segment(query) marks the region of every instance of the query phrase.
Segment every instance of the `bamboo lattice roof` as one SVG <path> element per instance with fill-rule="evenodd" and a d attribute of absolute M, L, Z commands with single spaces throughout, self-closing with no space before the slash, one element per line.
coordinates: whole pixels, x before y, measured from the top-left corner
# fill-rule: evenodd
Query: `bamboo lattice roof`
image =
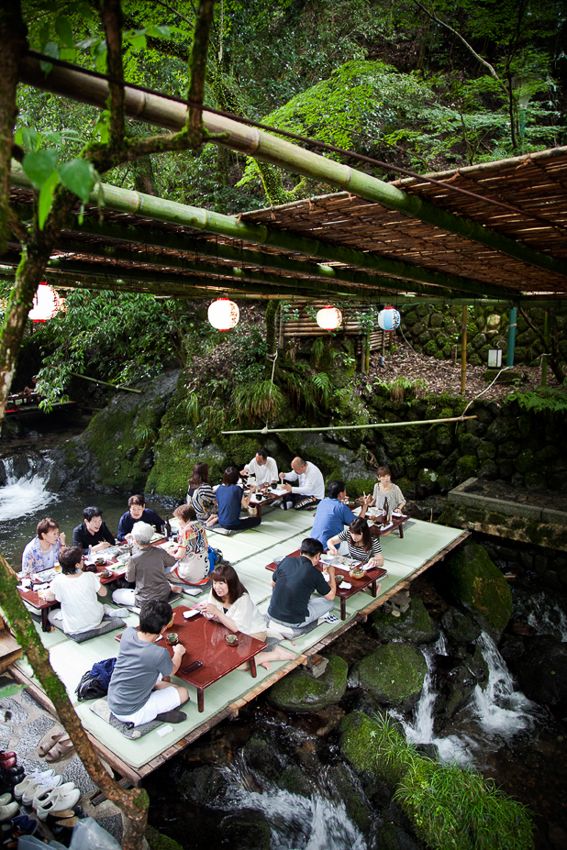
<path fill-rule="evenodd" d="M 244 236 L 228 235 L 206 223 L 195 227 L 113 209 L 88 207 L 82 226 L 77 221 L 62 233 L 47 278 L 61 285 L 131 290 L 192 297 L 209 297 L 224 293 L 239 297 L 354 297 L 364 301 L 402 298 L 409 292 L 426 299 L 435 298 L 567 299 L 567 147 L 430 175 L 443 185 L 412 177 L 391 184 L 453 214 L 472 221 L 556 261 L 554 268 L 545 268 L 467 237 L 344 191 L 240 215 L 236 221 L 249 227 Z M 20 187 L 13 190 L 14 204 L 30 205 L 32 191 Z M 14 265 L 18 254 L 16 244 L 0 262 Z M 455 187 L 470 191 L 472 196 L 453 191 Z M 326 264 L 328 272 L 316 264 Z"/>

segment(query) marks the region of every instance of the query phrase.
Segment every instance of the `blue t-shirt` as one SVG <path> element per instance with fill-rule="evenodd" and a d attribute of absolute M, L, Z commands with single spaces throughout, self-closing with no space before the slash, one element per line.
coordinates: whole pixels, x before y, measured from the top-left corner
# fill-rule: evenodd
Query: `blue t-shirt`
<path fill-rule="evenodd" d="M 237 524 L 240 516 L 243 491 L 241 487 L 235 484 L 229 485 L 220 485 L 217 489 L 215 495 L 217 500 L 218 512 L 218 525 L 229 528 L 232 525 Z"/>
<path fill-rule="evenodd" d="M 348 525 L 355 520 L 355 516 L 348 506 L 336 499 L 326 497 L 319 504 L 316 511 L 314 524 L 310 537 L 320 540 L 326 551 L 328 539 L 335 536 L 343 531 L 345 525 Z"/>

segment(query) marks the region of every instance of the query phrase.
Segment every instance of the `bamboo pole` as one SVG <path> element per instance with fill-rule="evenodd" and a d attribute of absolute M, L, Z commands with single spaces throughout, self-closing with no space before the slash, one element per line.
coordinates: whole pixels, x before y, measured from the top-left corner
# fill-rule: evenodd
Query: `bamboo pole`
<path fill-rule="evenodd" d="M 101 385 L 110 387 L 115 390 L 120 390 L 132 393 L 141 394 L 142 390 L 121 385 L 112 384 L 112 383 L 93 378 L 79 373 L 72 372 L 71 375 L 78 378 Z"/>
<path fill-rule="evenodd" d="M 461 323 L 461 364 L 460 387 L 460 391 L 463 396 L 465 394 L 466 386 L 467 362 L 467 333 L 468 311 L 468 307 L 465 305 L 462 306 Z"/>
<path fill-rule="evenodd" d="M 376 423 L 361 425 L 354 425 L 288 428 L 268 428 L 241 430 L 225 430 L 221 431 L 221 435 L 248 434 L 257 434 L 301 432 L 318 432 L 352 430 L 361 430 L 381 428 L 408 427 L 422 425 L 434 425 L 452 422 L 462 422 L 467 420 L 476 419 L 476 415 L 463 416 L 424 420 L 418 420 L 403 422 Z"/>
<path fill-rule="evenodd" d="M 479 223 L 439 208 L 420 197 L 408 194 L 396 187 L 365 173 L 302 148 L 285 140 L 227 118 L 203 110 L 203 126 L 211 136 L 210 141 L 310 178 L 336 186 L 361 197 L 479 243 L 537 267 L 567 276 L 567 270 L 563 261 L 541 253 L 490 229 Z M 78 69 L 74 70 L 54 65 L 48 76 L 43 72 L 39 60 L 28 55 L 20 65 L 20 80 L 35 87 L 69 97 L 102 108 L 106 106 L 109 90 L 106 80 L 89 75 Z M 187 105 L 182 101 L 174 101 L 127 86 L 123 89 L 125 112 L 131 118 L 174 130 L 181 130 L 187 123 Z"/>
<path fill-rule="evenodd" d="M 410 263 L 383 257 L 343 246 L 333 244 L 260 225 L 249 224 L 235 217 L 158 198 L 154 196 L 114 186 L 110 184 L 100 183 L 91 195 L 91 201 L 118 211 L 169 222 L 249 242 L 262 244 L 296 252 L 313 257 L 320 257 L 361 268 L 373 269 L 379 273 L 401 278 L 400 288 L 408 288 L 406 281 L 417 281 L 476 295 L 509 299 L 513 294 L 505 288 L 455 275 L 423 268 Z M 29 187 L 30 182 L 17 162 L 12 169 L 12 181 L 17 185 Z"/>

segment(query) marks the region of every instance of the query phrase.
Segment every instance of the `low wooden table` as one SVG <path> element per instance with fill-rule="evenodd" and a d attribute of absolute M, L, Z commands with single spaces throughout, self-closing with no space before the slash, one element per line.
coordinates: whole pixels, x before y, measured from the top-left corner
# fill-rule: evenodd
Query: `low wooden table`
<path fill-rule="evenodd" d="M 376 568 L 366 571 L 364 576 L 358 579 L 353 578 L 348 569 L 344 569 L 339 567 L 335 567 L 335 576 L 342 575 L 344 581 L 351 583 L 351 587 L 347 588 L 337 587 L 337 594 L 340 604 L 340 616 L 341 620 L 346 620 L 346 601 L 357 593 L 369 587 L 373 597 L 376 597 L 378 589 L 378 580 L 387 574 L 387 570 L 383 568 Z M 272 562 L 266 566 L 267 570 L 274 572 L 277 566 L 276 562 Z M 300 557 L 300 550 L 296 550 L 285 557 Z M 322 573 L 327 565 L 322 564 L 318 568 Z"/>
<path fill-rule="evenodd" d="M 177 631 L 179 642 L 185 646 L 187 650 L 176 676 L 186 681 L 197 689 L 197 705 L 199 713 L 204 711 L 204 690 L 243 664 L 248 662 L 252 678 L 257 676 L 255 656 L 266 648 L 267 644 L 248 635 L 238 632 L 238 646 L 229 646 L 225 640 L 226 635 L 232 634 L 225 626 L 198 614 L 187 620 L 183 616 L 183 612 L 191 609 L 187 606 L 179 606 L 174 609 L 174 621 L 169 630 Z M 172 656 L 173 650 L 164 637 L 157 645 L 164 645 Z M 203 665 L 196 669 L 190 669 L 197 660 Z"/>
<path fill-rule="evenodd" d="M 41 617 L 41 623 L 42 631 L 47 632 L 51 632 L 51 625 L 48 618 L 49 611 L 54 608 L 59 607 L 60 603 L 54 600 L 48 601 L 41 599 L 37 591 L 35 590 L 24 590 L 23 588 L 17 587 L 20 597 L 33 607 L 37 609 Z"/>
<path fill-rule="evenodd" d="M 277 494 L 270 489 L 266 491 L 257 491 L 254 493 L 249 493 L 249 491 L 245 491 L 246 494 L 250 496 L 250 506 L 257 508 L 257 516 L 261 518 L 263 510 L 270 509 L 273 507 L 274 503 L 281 500 L 282 496 Z M 262 497 L 261 501 L 257 501 L 257 497 L 259 493 Z"/>
<path fill-rule="evenodd" d="M 372 536 L 381 536 L 397 530 L 401 539 L 404 537 L 404 525 L 409 519 L 408 515 L 392 516 L 391 525 L 385 528 L 382 527 L 384 513 L 376 513 L 371 510 L 367 512 L 366 517 Z M 354 511 L 358 516 L 359 509 Z"/>

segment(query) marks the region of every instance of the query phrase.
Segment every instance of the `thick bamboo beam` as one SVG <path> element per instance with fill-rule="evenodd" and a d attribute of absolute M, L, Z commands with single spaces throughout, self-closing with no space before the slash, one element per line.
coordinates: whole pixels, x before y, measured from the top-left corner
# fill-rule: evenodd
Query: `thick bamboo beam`
<path fill-rule="evenodd" d="M 406 288 L 405 281 L 428 283 L 465 294 L 471 293 L 478 297 L 510 298 L 512 293 L 503 287 L 460 277 L 339 245 L 329 243 L 288 232 L 243 222 L 237 217 L 174 202 L 101 182 L 91 196 L 92 203 L 99 204 L 118 211 L 155 219 L 244 241 L 271 246 L 305 255 L 311 258 L 322 258 L 358 268 L 368 268 L 378 273 L 400 278 L 400 289 Z M 12 179 L 15 185 L 29 187 L 30 183 L 20 166 L 16 163 L 12 169 Z"/>
<path fill-rule="evenodd" d="M 105 238 L 107 246 L 112 241 L 139 243 L 141 239 L 144 245 L 159 248 L 170 248 L 192 254 L 203 255 L 223 260 L 231 261 L 239 265 L 256 265 L 272 270 L 280 270 L 294 273 L 301 277 L 348 283 L 358 283 L 393 290 L 399 293 L 401 281 L 397 279 L 380 275 L 379 280 L 373 275 L 340 265 L 332 266 L 328 264 L 297 260 L 281 254 L 255 251 L 246 245 L 237 248 L 230 244 L 191 237 L 186 231 L 170 234 L 149 229 L 140 230 L 130 225 L 122 226 L 104 222 L 96 222 L 86 217 L 81 224 L 66 233 L 84 233 Z M 428 286 L 412 283 L 404 283 L 403 288 L 410 292 L 426 293 L 430 291 Z"/>
<path fill-rule="evenodd" d="M 290 171 L 339 187 L 358 196 L 426 222 L 447 231 L 482 244 L 534 266 L 567 276 L 567 268 L 564 262 L 543 254 L 471 220 L 453 214 L 372 176 L 302 148 L 285 140 L 227 118 L 203 110 L 203 126 L 212 136 L 211 141 L 250 156 L 272 163 Z M 35 87 L 70 97 L 104 109 L 109 95 L 109 88 L 106 80 L 89 75 L 80 70 L 72 70 L 55 65 L 47 76 L 41 68 L 39 60 L 28 55 L 21 64 L 19 79 Z M 187 119 L 187 106 L 182 100 L 175 101 L 125 86 L 124 91 L 125 113 L 132 118 L 166 128 L 180 130 L 185 126 Z"/>
<path fill-rule="evenodd" d="M 334 285 L 325 280 L 314 280 L 310 277 L 277 276 L 264 271 L 256 272 L 239 266 L 235 267 L 224 264 L 207 263 L 168 254 L 144 253 L 143 248 L 138 251 L 131 251 L 108 245 L 93 246 L 75 242 L 71 239 L 65 239 L 65 250 L 82 255 L 84 259 L 80 261 L 68 256 L 51 258 L 48 265 L 53 268 L 77 268 L 77 263 L 84 261 L 88 262 L 91 257 L 99 261 L 102 268 L 112 269 L 111 260 L 135 263 L 135 268 L 141 266 L 159 266 L 191 272 L 200 276 L 212 276 L 225 278 L 229 282 L 233 280 L 246 281 L 250 283 L 265 283 L 286 288 L 295 292 L 310 293 L 314 296 L 345 297 L 360 297 L 369 300 L 381 300 L 385 297 L 390 297 L 387 289 L 382 290 L 382 279 L 368 276 L 364 285 L 348 285 L 339 280 Z M 408 291 L 424 291 L 428 288 L 409 284 Z M 119 274 L 122 267 L 117 267 L 115 272 Z"/>

